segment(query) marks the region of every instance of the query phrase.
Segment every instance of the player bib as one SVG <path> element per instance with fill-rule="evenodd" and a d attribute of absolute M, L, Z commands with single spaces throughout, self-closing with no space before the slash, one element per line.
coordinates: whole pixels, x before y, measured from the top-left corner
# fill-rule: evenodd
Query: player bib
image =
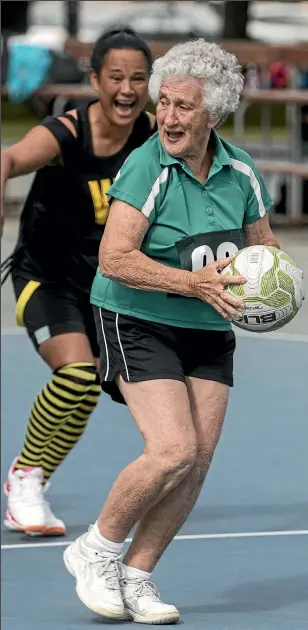
<path fill-rule="evenodd" d="M 184 238 L 175 243 L 178 251 L 182 268 L 189 271 L 195 272 L 200 270 L 205 266 L 215 261 L 232 256 L 239 250 L 245 247 L 244 233 L 242 229 L 236 229 L 234 230 L 225 230 L 199 234 Z"/>

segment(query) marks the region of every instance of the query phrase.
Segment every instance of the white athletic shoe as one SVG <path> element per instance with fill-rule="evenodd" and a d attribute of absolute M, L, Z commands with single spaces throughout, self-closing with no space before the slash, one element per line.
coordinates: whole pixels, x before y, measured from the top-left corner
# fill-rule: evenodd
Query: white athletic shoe
<path fill-rule="evenodd" d="M 7 479 L 4 485 L 4 491 L 8 498 L 4 522 L 6 529 L 25 533 L 34 536 L 64 535 L 66 531 L 64 522 L 56 517 L 51 510 L 49 503 L 44 499 L 43 470 L 39 467 L 20 469 L 15 468 L 18 458 L 16 458 L 10 468 Z"/>
<path fill-rule="evenodd" d="M 76 541 L 67 547 L 63 556 L 65 566 L 71 575 L 76 578 L 76 589 L 78 597 L 86 607 L 98 614 L 106 618 L 115 619 L 124 619 L 124 607 L 120 587 L 121 565 L 121 556 L 101 549 L 101 547 L 87 543 L 87 533 L 76 539 Z"/>
<path fill-rule="evenodd" d="M 146 624 L 159 625 L 177 623 L 180 617 L 180 613 L 175 606 L 163 603 L 156 586 L 151 582 L 147 580 L 137 579 L 129 579 L 123 578 L 121 581 L 121 587 L 125 610 L 124 611 L 125 619 L 133 619 L 134 622 Z"/>

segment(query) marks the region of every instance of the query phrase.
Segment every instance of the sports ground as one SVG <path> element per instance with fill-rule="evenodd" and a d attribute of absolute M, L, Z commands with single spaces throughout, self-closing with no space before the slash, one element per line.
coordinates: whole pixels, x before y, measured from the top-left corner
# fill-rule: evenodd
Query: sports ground
<path fill-rule="evenodd" d="M 308 468 L 308 396 L 307 385 L 308 363 L 308 298 L 297 317 L 280 332 L 269 335 L 238 335 L 235 363 L 235 386 L 232 391 L 224 431 L 205 487 L 194 511 L 152 575 L 165 601 L 175 604 L 181 612 L 181 625 L 189 630 L 306 630 L 308 617 L 308 511 L 307 490 Z M 2 533 L 2 622 L 4 630 L 79 630 L 108 625 L 100 618 L 94 617 L 78 600 L 71 576 L 65 571 L 62 556 L 65 546 L 94 522 L 115 476 L 142 448 L 142 441 L 125 407 L 112 402 L 103 396 L 84 437 L 54 477 L 49 494 L 53 509 L 67 524 L 67 537 L 60 539 L 30 539 L 20 534 Z M 14 326 L 12 288 L 6 283 L 2 297 L 2 478 L 21 447 L 28 414 L 35 395 L 49 377 L 49 370 L 36 355 L 25 334 Z M 308 233 L 281 233 L 282 246 L 308 274 Z M 3 246 L 2 258 L 9 252 L 16 235 L 15 221 L 8 221 Z M 132 628 L 133 622 L 121 622 L 114 625 Z"/>

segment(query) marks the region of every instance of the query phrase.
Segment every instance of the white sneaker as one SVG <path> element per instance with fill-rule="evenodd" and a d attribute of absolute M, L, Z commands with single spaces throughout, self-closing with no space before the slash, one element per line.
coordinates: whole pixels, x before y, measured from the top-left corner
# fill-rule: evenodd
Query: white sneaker
<path fill-rule="evenodd" d="M 7 507 L 4 523 L 9 530 L 19 531 L 39 532 L 44 529 L 45 523 L 44 500 L 43 472 L 40 467 L 21 469 L 15 469 L 18 458 L 16 458 L 9 469 L 7 480 L 4 485 L 4 491 L 8 498 Z"/>
<path fill-rule="evenodd" d="M 147 580 L 137 579 L 131 580 L 125 578 L 121 580 L 121 587 L 125 610 L 124 611 L 125 619 L 132 619 L 138 623 L 157 625 L 177 623 L 180 617 L 179 611 L 174 606 L 163 603 L 161 599 L 156 586 L 151 582 Z"/>
<path fill-rule="evenodd" d="M 124 619 L 124 607 L 120 588 L 121 562 L 121 556 L 109 552 L 87 542 L 87 533 L 81 536 L 73 543 L 66 548 L 63 557 L 65 565 L 70 574 L 76 578 L 76 588 L 77 594 L 82 603 L 94 612 L 107 618 L 118 619 Z"/>
<path fill-rule="evenodd" d="M 49 503 L 44 499 L 43 473 L 42 468 L 38 467 L 28 468 L 17 470 L 15 468 L 18 458 L 16 458 L 10 468 L 7 480 L 4 485 L 4 491 L 8 498 L 7 507 L 4 520 L 4 524 L 7 530 L 22 532 L 34 536 L 64 535 L 66 531 L 64 522 L 56 517 L 51 510 Z"/>

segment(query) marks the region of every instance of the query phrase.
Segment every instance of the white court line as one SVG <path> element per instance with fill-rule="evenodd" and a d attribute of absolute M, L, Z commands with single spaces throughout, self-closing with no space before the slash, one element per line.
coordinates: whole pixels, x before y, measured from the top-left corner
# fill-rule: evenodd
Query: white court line
<path fill-rule="evenodd" d="M 246 331 L 239 329 L 233 328 L 234 331 L 237 337 L 246 337 L 257 340 L 261 340 L 288 341 L 295 342 L 308 343 L 308 334 L 289 333 L 277 332 L 271 332 L 259 334 Z M 1 336 L 11 336 L 26 335 L 25 329 L 18 327 L 14 327 L 10 328 L 1 328 Z"/>
<path fill-rule="evenodd" d="M 279 531 L 244 532 L 225 533 L 207 534 L 178 535 L 173 539 L 176 541 L 183 541 L 211 539 L 221 539 L 244 538 L 271 537 L 284 536 L 293 536 L 308 535 L 308 530 L 283 530 Z M 64 547 L 69 545 L 75 541 L 67 540 L 62 541 L 58 541 L 34 543 L 5 544 L 1 545 L 1 550 L 6 550 L 30 548 L 37 548 Z M 125 542 L 132 542 L 132 538 L 127 538 Z"/>

